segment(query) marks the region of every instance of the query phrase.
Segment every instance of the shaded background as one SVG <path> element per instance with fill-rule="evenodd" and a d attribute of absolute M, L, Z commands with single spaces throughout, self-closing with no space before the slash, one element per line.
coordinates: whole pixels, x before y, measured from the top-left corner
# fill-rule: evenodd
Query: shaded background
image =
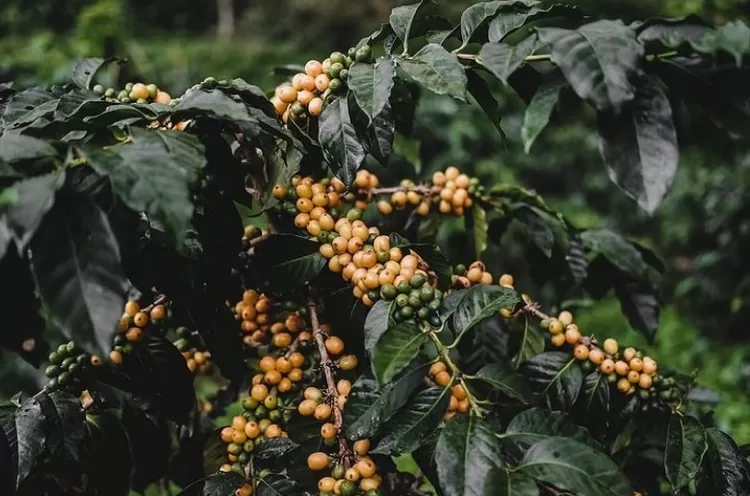
<path fill-rule="evenodd" d="M 397 152 L 426 169 L 456 164 L 488 183 L 511 182 L 535 189 L 579 227 L 611 227 L 652 247 L 664 259 L 667 269 L 663 297 L 665 305 L 655 345 L 648 346 L 641 336 L 630 330 L 613 297 L 600 302 L 580 302 L 579 321 L 585 332 L 614 336 L 634 345 L 645 346 L 651 355 L 685 373 L 700 368 L 700 383 L 719 392 L 723 402 L 716 407 L 717 422 L 741 443 L 750 443 L 750 164 L 747 141 L 720 136 L 698 119 L 685 123 L 679 134 L 683 153 L 674 189 L 655 217 L 647 217 L 609 181 L 597 151 L 594 117 L 577 106 L 562 108 L 554 122 L 537 141 L 529 156 L 524 153 L 519 137 L 524 107 L 516 96 L 498 88 L 507 139 L 501 137 L 479 109 L 449 99 L 425 96 L 418 109 L 415 133 L 421 145 L 397 144 Z M 117 56 L 130 58 L 120 79 L 154 82 L 175 96 L 205 77 L 239 77 L 268 90 L 283 79 L 273 72 L 274 67 L 303 63 L 310 58 L 322 59 L 333 50 L 344 50 L 381 25 L 394 5 L 408 2 L 381 0 L 103 0 L 4 0 L 0 6 L 0 81 L 15 80 L 19 85 L 66 80 L 75 56 Z M 631 20 L 657 16 L 674 17 L 695 13 L 716 24 L 750 16 L 750 0 L 590 0 L 572 2 L 592 16 Z M 20 388 L 34 390 L 44 378 L 9 354 L 0 352 L 0 398 L 10 396 Z M 462 233 L 449 225 L 441 234 L 441 242 L 455 255 L 464 259 Z M 445 0 L 440 6 L 442 13 L 456 23 L 468 0 Z M 525 272 L 523 252 L 508 250 L 500 259 Z"/>

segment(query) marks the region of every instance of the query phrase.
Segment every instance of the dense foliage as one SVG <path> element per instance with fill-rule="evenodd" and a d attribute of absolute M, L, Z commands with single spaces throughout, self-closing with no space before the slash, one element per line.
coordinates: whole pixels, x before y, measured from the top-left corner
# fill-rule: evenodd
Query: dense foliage
<path fill-rule="evenodd" d="M 610 230 L 578 228 L 533 191 L 505 183 L 491 185 L 439 161 L 412 160 L 411 148 L 428 145 L 413 122 L 422 93 L 431 92 L 476 105 L 501 135 L 501 114 L 493 89 L 506 84 L 527 103 L 521 133 L 527 153 L 558 111 L 571 104 L 586 104 L 595 114 L 600 153 L 611 179 L 646 212 L 654 213 L 670 188 L 679 162 L 678 134 L 691 115 L 708 119 L 727 137 L 743 134 L 748 115 L 745 99 L 750 30 L 741 21 L 714 28 L 696 18 L 635 22 L 586 18 L 577 8 L 526 1 L 477 3 L 463 12 L 458 26 L 430 12 L 430 1 L 395 8 L 386 24 L 352 48 L 290 69 L 290 80 L 268 95 L 241 79 L 206 79 L 177 98 L 144 81 L 107 89 L 106 73 L 119 60 L 79 60 L 69 84 L 26 88 L 0 87 L 0 270 L 7 319 L 0 343 L 44 371 L 50 381 L 34 396 L 19 394 L 0 408 L 0 484 L 4 494 L 123 494 L 173 482 L 187 495 L 360 494 L 531 495 L 746 495 L 750 489 L 750 464 L 743 449 L 714 425 L 695 388 L 696 380 L 606 336 L 606 329 L 580 329 L 564 301 L 614 292 L 630 325 L 652 340 L 659 327 L 659 289 L 664 266 L 649 249 Z M 463 233 L 439 246 L 440 225 L 460 223 Z M 397 468 L 404 454 L 413 457 L 421 475 Z M 59 344 L 50 328 L 66 336 Z"/>

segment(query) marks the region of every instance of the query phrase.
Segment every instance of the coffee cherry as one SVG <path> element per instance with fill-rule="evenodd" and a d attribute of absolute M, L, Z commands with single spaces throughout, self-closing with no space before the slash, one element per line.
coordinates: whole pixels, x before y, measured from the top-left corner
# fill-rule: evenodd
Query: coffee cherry
<path fill-rule="evenodd" d="M 630 382 L 625 378 L 621 378 L 623 379 L 618 380 L 617 385 L 618 390 L 621 392 L 625 393 L 629 392 L 632 386 Z"/>
<path fill-rule="evenodd" d="M 561 347 L 566 343 L 566 339 L 564 334 L 556 334 L 552 336 L 551 337 L 551 344 L 556 347 Z"/>
<path fill-rule="evenodd" d="M 329 462 L 328 456 L 322 452 L 314 452 L 308 456 L 307 462 L 310 469 L 316 471 L 323 470 L 328 466 Z"/>
<path fill-rule="evenodd" d="M 564 329 L 562 322 L 556 319 L 552 319 L 549 323 L 548 328 L 549 332 L 554 335 L 558 335 L 562 333 Z"/>
<path fill-rule="evenodd" d="M 607 354 L 613 355 L 617 353 L 619 348 L 618 342 L 615 339 L 609 338 L 604 341 L 602 348 Z"/>
<path fill-rule="evenodd" d="M 574 356 L 579 360 L 585 360 L 589 358 L 590 353 L 589 349 L 586 345 L 580 344 L 574 348 Z"/>
<path fill-rule="evenodd" d="M 368 453 L 371 446 L 371 443 L 369 439 L 362 439 L 354 442 L 353 446 L 353 450 L 357 455 L 362 456 L 366 455 Z"/>
<path fill-rule="evenodd" d="M 615 362 L 608 358 L 604 360 L 603 361 L 600 366 L 600 370 L 603 374 L 608 375 L 612 374 L 615 370 Z"/>
<path fill-rule="evenodd" d="M 581 339 L 581 334 L 578 329 L 578 327 L 574 324 L 569 324 L 566 329 L 565 334 L 565 341 L 570 344 L 574 344 L 578 343 Z"/>

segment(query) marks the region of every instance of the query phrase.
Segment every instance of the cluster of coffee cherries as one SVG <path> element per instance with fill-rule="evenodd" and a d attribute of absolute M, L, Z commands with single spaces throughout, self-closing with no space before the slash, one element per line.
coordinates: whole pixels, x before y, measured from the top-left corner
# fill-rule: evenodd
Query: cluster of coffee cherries
<path fill-rule="evenodd" d="M 451 395 L 448 409 L 443 418 L 447 421 L 451 419 L 458 413 L 465 413 L 469 411 L 470 403 L 463 385 L 459 384 L 454 384 L 451 389 Z M 431 380 L 439 386 L 446 387 L 453 383 L 453 378 L 446 364 L 440 360 L 431 365 L 428 373 Z"/>
<path fill-rule="evenodd" d="M 475 195 L 481 194 L 482 190 L 478 178 L 471 178 L 454 166 L 450 166 L 444 171 L 437 171 L 433 175 L 431 184 L 419 185 L 410 180 L 402 181 L 398 190 L 391 193 L 390 198 L 379 200 L 377 204 L 378 211 L 384 215 L 390 215 L 394 210 L 403 210 L 409 205 L 414 206 L 418 215 L 426 216 L 432 211 L 436 210 L 443 215 L 451 213 L 459 217 L 464 215 L 466 209 L 473 205 Z"/>
<path fill-rule="evenodd" d="M 207 375 L 213 372 L 214 366 L 211 360 L 211 354 L 206 348 L 198 332 L 183 326 L 176 328 L 177 340 L 172 344 L 181 352 L 185 359 L 188 369 L 195 374 L 201 373 Z"/>
<path fill-rule="evenodd" d="M 71 341 L 66 343 L 60 344 L 56 350 L 50 353 L 48 358 L 49 364 L 45 371 L 45 375 L 49 379 L 48 388 L 54 389 L 60 387 L 73 387 L 79 384 L 82 378 L 81 373 L 90 367 L 100 367 L 103 363 L 102 358 L 97 355 L 92 355 L 80 349 L 75 342 Z"/>
<path fill-rule="evenodd" d="M 266 338 L 270 335 L 270 340 L 269 344 L 277 348 L 288 348 L 293 342 L 295 338 L 302 342 L 312 342 L 312 337 L 305 316 L 306 308 L 291 301 L 276 301 L 269 296 L 254 289 L 248 289 L 243 294 L 243 299 L 234 305 L 235 319 L 241 322 L 240 326 L 244 336 L 243 341 L 247 347 L 255 348 L 266 342 Z"/>
<path fill-rule="evenodd" d="M 551 335 L 551 342 L 554 347 L 561 347 L 567 345 L 571 346 L 576 359 L 589 362 L 608 378 L 610 382 L 616 383 L 617 388 L 620 392 L 628 394 L 634 393 L 637 387 L 647 391 L 651 388 L 657 374 L 658 366 L 656 361 L 632 347 L 621 349 L 620 345 L 616 340 L 611 338 L 605 339 L 600 347 L 593 339 L 582 336 L 578 326 L 574 323 L 572 313 L 568 311 L 563 311 L 555 318 L 550 318 L 545 324 Z"/>
<path fill-rule="evenodd" d="M 475 261 L 470 264 L 468 268 L 462 264 L 456 265 L 453 270 L 452 283 L 452 287 L 458 289 L 468 288 L 478 284 L 487 285 L 493 284 L 494 279 L 491 273 L 487 271 L 484 263 L 480 261 Z M 512 286 L 513 282 L 512 276 L 504 275 L 499 280 L 499 285 L 508 285 Z"/>
<path fill-rule="evenodd" d="M 271 388 L 282 394 L 299 390 L 299 385 L 305 378 L 305 373 L 306 359 L 304 354 L 298 351 L 295 351 L 284 355 L 276 357 L 269 355 L 264 356 L 259 362 L 259 373 L 255 374 L 252 379 L 252 385 L 250 396 L 258 401 L 264 401 L 271 390 Z"/>
<path fill-rule="evenodd" d="M 271 101 L 283 122 L 287 123 L 289 118 L 299 122 L 311 117 L 316 117 L 321 114 L 324 106 L 330 98 L 347 93 L 346 83 L 349 73 L 349 69 L 354 62 L 361 62 L 368 63 L 373 61 L 372 51 L 369 46 L 364 46 L 358 49 L 351 47 L 346 54 L 339 52 L 334 52 L 327 58 L 321 62 L 317 60 L 310 60 L 305 64 L 303 72 L 296 73 L 290 81 L 277 86 Z"/>
<path fill-rule="evenodd" d="M 142 104 L 151 103 L 170 104 L 173 100 L 169 94 L 159 89 L 157 85 L 153 84 L 147 84 L 139 82 L 135 83 L 130 82 L 125 85 L 124 89 L 120 90 L 111 87 L 106 89 L 102 84 L 97 84 L 91 89 L 96 93 L 100 95 L 106 100 L 111 102 L 128 103 L 138 103 Z"/>
<path fill-rule="evenodd" d="M 321 451 L 310 454 L 307 461 L 309 468 L 314 471 L 321 471 L 331 468 L 330 476 L 326 476 L 320 479 L 318 483 L 319 496 L 331 496 L 335 495 L 350 496 L 361 494 L 365 496 L 380 496 L 379 490 L 383 480 L 381 475 L 377 473 L 377 467 L 373 459 L 368 455 L 371 443 L 367 438 L 353 442 L 352 450 L 355 458 L 347 469 L 347 464 L 326 453 Z"/>
<path fill-rule="evenodd" d="M 258 418 L 254 412 L 263 404 L 267 404 L 271 407 L 266 407 L 269 412 L 277 412 L 281 415 L 276 403 L 269 401 L 269 398 L 277 399 L 273 396 L 266 395 L 265 400 L 257 400 L 253 397 L 247 397 L 243 403 L 244 412 L 233 417 L 231 425 L 223 428 L 220 432 L 221 439 L 226 445 L 228 463 L 221 466 L 219 470 L 223 472 L 233 471 L 244 475 L 244 469 L 256 447 L 260 445 L 268 439 L 283 437 L 288 437 L 288 435 L 279 424 L 271 420 L 267 415 L 263 418 Z"/>

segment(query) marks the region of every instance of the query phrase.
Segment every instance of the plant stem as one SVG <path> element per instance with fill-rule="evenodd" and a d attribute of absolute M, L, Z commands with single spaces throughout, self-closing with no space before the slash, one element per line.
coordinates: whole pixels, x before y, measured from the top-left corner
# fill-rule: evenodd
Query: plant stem
<path fill-rule="evenodd" d="M 326 382 L 327 396 L 330 399 L 334 399 L 332 406 L 334 417 L 334 426 L 339 434 L 338 438 L 339 442 L 339 456 L 347 462 L 352 456 L 345 439 L 341 434 L 341 430 L 343 423 L 343 417 L 342 412 L 338 405 L 338 392 L 334 375 L 333 370 L 335 366 L 328 353 L 325 344 L 325 337 L 320 328 L 320 323 L 318 315 L 318 305 L 313 295 L 308 297 L 308 305 L 313 337 L 316 342 L 320 356 L 320 364 L 323 370 Z"/>
<path fill-rule="evenodd" d="M 163 304 L 167 301 L 167 299 L 166 295 L 162 294 L 158 296 L 154 302 L 147 306 L 141 309 L 140 311 L 146 313 L 150 312 L 154 307 L 158 305 Z"/>
<path fill-rule="evenodd" d="M 409 191 L 414 191 L 421 194 L 426 195 L 431 195 L 439 193 L 441 189 L 440 187 L 431 186 L 427 185 L 416 185 L 414 186 L 400 186 L 377 188 L 370 190 L 370 194 L 371 193 L 375 195 L 380 194 L 391 194 L 400 191 L 408 192 Z"/>
<path fill-rule="evenodd" d="M 463 387 L 471 409 L 474 414 L 480 417 L 482 417 L 484 413 L 477 399 L 471 393 L 465 380 L 464 375 L 450 356 L 448 348 L 440 341 L 439 337 L 433 328 L 430 327 L 427 332 L 438 350 L 441 358 L 452 372 L 453 380 L 447 387 L 450 387 L 456 380 Z"/>

